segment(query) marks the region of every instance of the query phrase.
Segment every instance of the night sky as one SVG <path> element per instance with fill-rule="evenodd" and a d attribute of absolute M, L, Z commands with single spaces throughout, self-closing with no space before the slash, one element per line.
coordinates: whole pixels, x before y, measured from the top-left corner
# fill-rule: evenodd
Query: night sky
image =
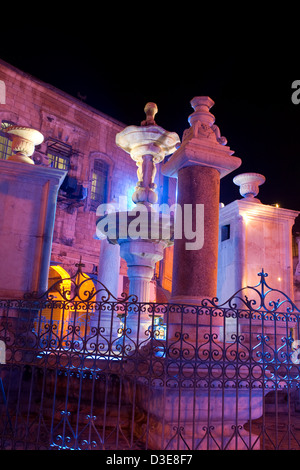
<path fill-rule="evenodd" d="M 158 104 L 157 124 L 182 136 L 183 131 L 189 126 L 187 118 L 193 111 L 189 102 L 194 96 L 208 95 L 216 102 L 211 111 L 234 154 L 242 159 L 242 167 L 221 180 L 221 202 L 228 203 L 240 197 L 238 188 L 231 180 L 237 174 L 249 171 L 261 173 L 266 177 L 266 182 L 260 189 L 259 198 L 266 204 L 278 204 L 285 208 L 300 210 L 299 173 L 300 143 L 300 106 L 292 103 L 292 83 L 300 77 L 297 43 L 289 34 L 298 28 L 296 11 L 286 21 L 281 10 L 269 12 L 263 17 L 261 12 L 245 6 L 243 12 L 236 10 L 236 15 L 223 17 L 226 13 L 215 6 L 209 14 L 189 6 L 176 9 L 174 4 L 167 15 L 162 13 L 158 4 L 148 3 L 139 9 L 123 4 L 115 4 L 109 9 L 99 12 L 90 7 L 72 8 L 73 15 L 44 12 L 42 17 L 35 23 L 32 17 L 30 25 L 21 22 L 2 31 L 2 39 L 8 35 L 12 40 L 0 41 L 0 58 L 28 73 L 74 96 L 86 96 L 86 103 L 128 125 L 139 125 L 144 118 L 143 108 L 148 100 Z M 300 217 L 295 230 L 300 231 Z"/>

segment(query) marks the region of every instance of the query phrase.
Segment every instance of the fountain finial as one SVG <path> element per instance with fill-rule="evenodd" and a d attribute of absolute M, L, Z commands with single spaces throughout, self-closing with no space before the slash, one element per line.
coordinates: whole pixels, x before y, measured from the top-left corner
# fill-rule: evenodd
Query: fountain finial
<path fill-rule="evenodd" d="M 157 115 L 158 109 L 156 103 L 150 102 L 148 102 L 145 106 L 144 111 L 146 115 L 146 120 L 144 120 L 141 122 L 141 126 L 143 126 L 156 125 L 155 118 L 156 113 Z"/>

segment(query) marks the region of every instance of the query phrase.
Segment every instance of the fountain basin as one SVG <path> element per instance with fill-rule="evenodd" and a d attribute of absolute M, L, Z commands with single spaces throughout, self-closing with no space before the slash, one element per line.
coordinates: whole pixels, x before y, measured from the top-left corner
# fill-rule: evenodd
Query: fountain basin
<path fill-rule="evenodd" d="M 135 393 L 135 403 L 143 412 L 150 424 L 148 438 L 148 446 L 152 449 L 185 450 L 189 449 L 206 450 L 226 449 L 245 450 L 249 448 L 260 449 L 260 442 L 258 436 L 245 430 L 243 426 L 250 420 L 258 419 L 262 414 L 264 395 L 271 391 L 263 385 L 266 379 L 266 371 L 259 367 L 254 370 L 247 364 L 238 366 L 226 361 L 220 365 L 219 375 L 212 373 L 212 364 L 208 365 L 203 364 L 196 369 L 187 365 L 183 374 L 183 367 L 178 374 L 178 367 L 166 359 L 164 365 L 169 374 L 160 374 L 155 378 L 151 377 L 151 385 L 146 377 L 140 377 L 135 385 L 127 381 L 128 395 Z"/>

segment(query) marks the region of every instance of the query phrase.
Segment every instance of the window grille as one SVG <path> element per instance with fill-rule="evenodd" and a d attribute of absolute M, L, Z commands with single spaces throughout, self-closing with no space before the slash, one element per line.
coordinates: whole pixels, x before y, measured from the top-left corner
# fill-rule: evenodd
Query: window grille
<path fill-rule="evenodd" d="M 90 200 L 91 198 L 91 209 L 96 210 L 99 204 L 105 203 L 107 198 L 108 174 L 109 165 L 101 160 L 95 160 L 92 174 L 91 189 Z"/>
<path fill-rule="evenodd" d="M 54 139 L 49 139 L 47 146 L 47 153 L 48 161 L 51 167 L 68 171 L 70 166 L 70 157 L 72 153 L 72 147 L 69 145 Z"/>
<path fill-rule="evenodd" d="M 15 124 L 9 121 L 2 121 L 0 131 L 0 159 L 6 160 L 12 153 L 12 149 L 11 145 L 12 143 L 12 139 L 9 135 L 4 132 L 5 128 L 9 127 L 9 126 Z"/>

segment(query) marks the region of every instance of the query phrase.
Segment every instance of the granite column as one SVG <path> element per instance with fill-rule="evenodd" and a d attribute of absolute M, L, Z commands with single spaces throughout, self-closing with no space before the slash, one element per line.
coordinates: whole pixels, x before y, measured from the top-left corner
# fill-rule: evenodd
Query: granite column
<path fill-rule="evenodd" d="M 178 197 L 177 202 L 183 215 L 184 226 L 182 232 L 182 238 L 177 238 L 175 233 L 174 246 L 173 279 L 171 302 L 193 304 L 201 304 L 202 299 L 216 297 L 217 287 L 217 269 L 220 179 L 240 166 L 242 160 L 232 156 L 233 152 L 227 145 L 227 140 L 221 136 L 219 128 L 214 124 L 215 118 L 209 111 L 214 102 L 208 97 L 196 97 L 190 102 L 195 111 L 189 118 L 190 128 L 185 131 L 183 135 L 182 144 L 163 167 L 162 171 L 164 175 L 178 178 Z M 203 243 L 192 245 L 187 238 L 185 225 L 188 221 L 184 216 L 190 205 L 192 208 L 190 225 L 191 223 L 196 239 L 202 233 Z M 200 221 L 196 219 L 197 206 L 202 208 Z"/>

